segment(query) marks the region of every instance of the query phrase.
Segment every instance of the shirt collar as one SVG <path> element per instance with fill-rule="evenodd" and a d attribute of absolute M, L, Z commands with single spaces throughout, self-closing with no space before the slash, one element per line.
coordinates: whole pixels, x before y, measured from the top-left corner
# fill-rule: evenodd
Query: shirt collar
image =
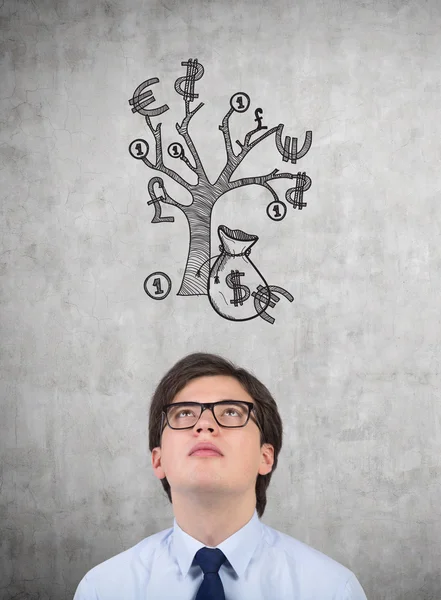
<path fill-rule="evenodd" d="M 253 515 L 247 524 L 217 546 L 222 551 L 233 568 L 239 577 L 242 577 L 261 538 L 263 531 L 263 526 L 259 519 L 256 508 Z M 171 549 L 171 553 L 177 562 L 183 576 L 187 575 L 193 562 L 194 557 L 197 551 L 206 546 L 182 530 L 177 523 L 175 518 L 172 532 Z"/>

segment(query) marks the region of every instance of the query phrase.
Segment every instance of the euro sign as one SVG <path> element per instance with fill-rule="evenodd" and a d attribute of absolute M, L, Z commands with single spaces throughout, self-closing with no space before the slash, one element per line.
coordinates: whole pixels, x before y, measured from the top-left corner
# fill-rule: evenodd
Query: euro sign
<path fill-rule="evenodd" d="M 195 81 L 201 79 L 204 73 L 204 68 L 202 64 L 198 63 L 198 60 L 189 58 L 187 62 L 182 62 L 181 66 L 187 66 L 187 71 L 186 76 L 180 77 L 176 80 L 174 87 L 176 92 L 184 97 L 185 102 L 190 102 L 199 97 L 199 94 L 195 94 L 194 91 Z M 182 84 L 185 83 L 184 89 L 182 89 Z"/>
<path fill-rule="evenodd" d="M 134 93 L 132 98 L 128 101 L 132 108 L 132 113 L 139 113 L 146 117 L 150 117 L 157 116 L 167 111 L 170 107 L 166 104 L 156 109 L 147 109 L 146 107 L 156 101 L 151 90 L 145 92 L 143 91 L 151 85 L 159 82 L 159 79 L 155 77 L 147 80 L 140 84 Z"/>
<path fill-rule="evenodd" d="M 262 312 L 262 303 L 265 308 L 269 307 L 274 308 L 279 299 L 275 294 L 279 294 L 282 295 L 291 302 L 294 300 L 294 297 L 286 290 L 278 286 L 268 286 L 266 289 L 263 285 L 258 285 L 256 292 L 251 293 L 254 298 L 254 304 L 256 311 L 260 317 L 271 324 L 274 324 L 275 319 L 264 310 Z M 269 290 L 269 296 L 267 295 Z"/>
<path fill-rule="evenodd" d="M 297 151 L 297 146 L 298 138 L 294 137 L 286 136 L 283 146 L 281 139 L 284 124 L 279 124 L 275 135 L 276 145 L 279 152 L 282 155 L 283 161 L 288 162 L 290 159 L 292 164 L 294 164 L 300 159 L 308 153 L 312 143 L 312 131 L 306 131 L 305 141 L 300 151 Z"/>

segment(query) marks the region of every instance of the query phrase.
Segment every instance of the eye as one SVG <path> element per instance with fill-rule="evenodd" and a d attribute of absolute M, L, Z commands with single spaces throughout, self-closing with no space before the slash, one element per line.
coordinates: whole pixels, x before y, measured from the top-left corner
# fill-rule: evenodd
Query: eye
<path fill-rule="evenodd" d="M 178 416 L 180 416 L 184 413 L 189 413 L 193 412 L 189 409 L 181 409 L 183 410 L 179 411 Z"/>
<path fill-rule="evenodd" d="M 236 412 L 236 414 L 240 414 L 239 413 L 235 408 L 229 408 L 224 412 Z"/>

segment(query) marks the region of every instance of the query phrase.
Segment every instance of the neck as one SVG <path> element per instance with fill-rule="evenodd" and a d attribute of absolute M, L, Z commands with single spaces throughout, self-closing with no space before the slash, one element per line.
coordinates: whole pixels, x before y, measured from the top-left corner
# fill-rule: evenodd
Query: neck
<path fill-rule="evenodd" d="M 213 497 L 206 496 L 202 499 L 199 494 L 198 498 L 190 497 L 181 498 L 173 493 L 173 509 L 176 522 L 183 531 L 207 546 L 216 547 L 247 524 L 253 516 L 256 506 L 256 498 L 246 498 L 240 499 L 236 496 L 232 496 L 227 500 L 219 497 L 218 493 Z"/>

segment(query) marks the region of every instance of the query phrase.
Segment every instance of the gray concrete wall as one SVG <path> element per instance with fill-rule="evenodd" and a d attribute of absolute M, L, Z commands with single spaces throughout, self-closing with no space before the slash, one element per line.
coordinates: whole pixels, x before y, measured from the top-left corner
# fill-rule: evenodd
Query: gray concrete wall
<path fill-rule="evenodd" d="M 1 4 L 0 103 L 1 273 L 0 598 L 69 599 L 87 569 L 173 523 L 172 509 L 152 471 L 147 444 L 148 408 L 151 391 L 164 371 L 187 352 L 201 350 L 221 353 L 255 371 L 275 394 L 285 425 L 285 441 L 269 493 L 264 522 L 325 552 L 355 571 L 370 600 L 427 600 L 441 597 L 439 292 L 441 288 L 440 212 L 441 106 L 441 5 L 436 1 L 341 0 L 182 2 L 18 1 L 6 0 Z M 237 172 L 242 177 L 268 173 L 273 169 L 306 171 L 313 181 L 304 211 L 290 209 L 281 223 L 270 222 L 265 212 L 272 195 L 260 186 L 247 186 L 220 200 L 213 212 L 213 248 L 218 244 L 216 229 L 220 223 L 260 236 L 251 256 L 270 284 L 282 286 L 295 296 L 293 304 L 282 298 L 270 313 L 277 319 L 272 326 L 259 318 L 241 323 L 224 320 L 212 309 L 206 297 L 176 296 L 184 271 L 188 240 L 185 217 L 169 206 L 162 213 L 175 216 L 175 223 L 152 224 L 153 206 L 148 204 L 147 183 L 154 172 L 128 155 L 128 144 L 137 137 L 151 139 L 142 116 L 131 113 L 128 101 L 141 81 L 158 76 L 154 107 L 167 102 L 171 109 L 161 117 L 165 145 L 176 139 L 175 122 L 183 118 L 183 102 L 172 87 L 188 57 L 198 58 L 206 70 L 196 89 L 205 105 L 192 120 L 191 130 L 210 178 L 215 178 L 226 160 L 220 125 L 235 91 L 248 92 L 254 108 L 263 107 L 266 125 L 285 123 L 284 133 L 303 139 L 306 129 L 313 130 L 313 147 L 297 165 L 282 162 L 272 140 L 254 149 Z M 160 303 L 143 293 L 144 278 L 156 269 L 169 274 L 173 291 Z M 252 110 L 231 122 L 233 143 L 254 126 Z M 181 187 L 167 179 L 168 192 L 186 202 Z M 275 188 L 282 199 L 289 183 L 280 181 Z"/>

